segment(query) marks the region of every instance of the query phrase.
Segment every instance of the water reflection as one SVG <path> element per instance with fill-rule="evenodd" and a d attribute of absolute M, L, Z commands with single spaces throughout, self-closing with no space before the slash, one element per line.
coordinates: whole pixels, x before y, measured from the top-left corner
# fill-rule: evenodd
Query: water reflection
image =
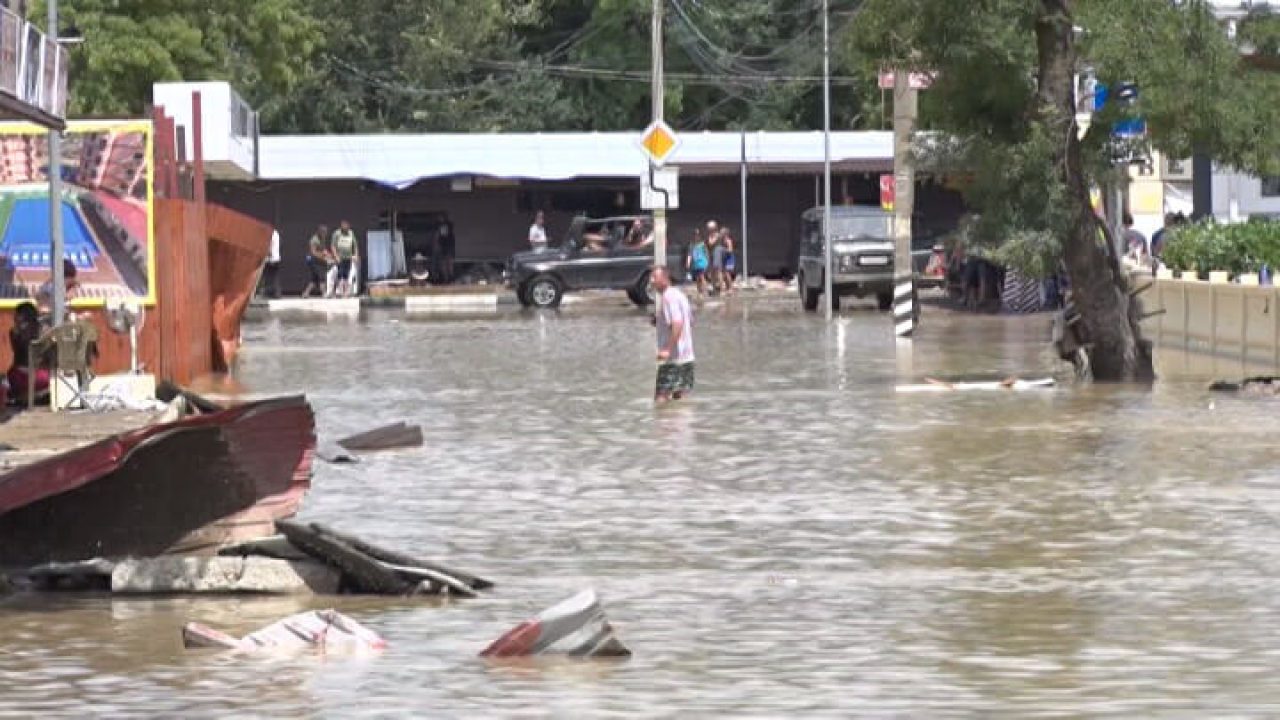
<path fill-rule="evenodd" d="M 92 705 L 125 714 L 250 714 L 349 717 L 407 714 L 442 716 L 752 715 L 757 716 L 1146 716 L 1199 704 L 1219 715 L 1261 715 L 1280 698 L 1271 681 L 1280 662 L 1280 510 L 1273 402 L 1260 398 L 1210 397 L 1201 378 L 1168 377 L 1154 388 L 1065 386 L 1047 392 L 904 395 L 892 390 L 903 378 L 1044 376 L 1060 370 L 1045 347 L 1049 319 L 928 315 L 912 343 L 895 342 L 887 315 L 854 308 L 832 325 L 786 306 L 730 300 L 697 314 L 698 389 L 691 401 L 654 410 L 652 330 L 645 313 L 619 306 L 424 319 L 372 311 L 355 322 L 264 321 L 247 327 L 241 379 L 255 391 L 307 391 L 318 410 L 321 436 L 331 439 L 399 418 L 422 424 L 429 440 L 423 448 L 371 457 L 360 466 L 321 466 L 304 514 L 379 542 L 442 558 L 500 582 L 489 598 L 441 605 L 340 599 L 335 604 L 390 638 L 385 656 L 356 663 L 313 658 L 261 661 L 181 652 L 176 629 L 192 618 L 244 633 L 297 607 L 297 601 L 78 601 L 39 610 L 20 600 L 0 606 L 6 657 L 0 668 L 0 714 L 74 713 Z M 586 586 L 596 586 L 635 657 L 625 664 L 488 664 L 475 654 L 518 621 Z"/>

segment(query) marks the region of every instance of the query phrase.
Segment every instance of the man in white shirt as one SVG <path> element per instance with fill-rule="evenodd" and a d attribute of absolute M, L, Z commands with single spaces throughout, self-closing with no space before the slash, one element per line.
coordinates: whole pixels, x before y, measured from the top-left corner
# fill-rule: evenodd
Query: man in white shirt
<path fill-rule="evenodd" d="M 528 240 L 530 245 L 533 250 L 538 251 L 544 250 L 547 246 L 547 237 L 545 229 L 545 219 L 543 211 L 537 211 L 534 222 L 529 231 Z"/>
<path fill-rule="evenodd" d="M 277 229 L 273 229 L 269 250 L 263 269 L 263 276 L 264 292 L 271 298 L 279 298 L 281 294 L 279 278 L 279 270 L 281 261 L 280 248 L 280 236 Z"/>
<path fill-rule="evenodd" d="M 662 404 L 674 399 L 680 399 L 693 390 L 695 365 L 692 313 L 689 301 L 682 291 L 672 285 L 669 272 L 664 266 L 657 266 L 652 270 L 651 281 L 658 294 L 655 321 L 657 333 L 657 359 L 659 363 L 655 391 L 655 403 Z"/>

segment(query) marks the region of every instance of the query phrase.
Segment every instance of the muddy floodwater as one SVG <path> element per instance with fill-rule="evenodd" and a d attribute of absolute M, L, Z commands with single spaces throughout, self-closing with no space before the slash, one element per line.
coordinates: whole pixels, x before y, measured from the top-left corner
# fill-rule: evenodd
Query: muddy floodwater
<path fill-rule="evenodd" d="M 734 301 L 697 312 L 697 393 L 680 406 L 654 411 L 652 331 L 644 314 L 615 303 L 561 311 L 415 318 L 387 310 L 344 318 L 267 317 L 248 324 L 241 379 L 255 392 L 306 392 L 317 409 L 320 436 L 331 439 L 401 418 L 424 426 L 426 447 L 373 457 L 357 466 L 319 466 L 303 515 L 390 546 L 441 559 L 497 580 L 497 589 L 481 600 L 446 603 L 338 598 L 327 601 L 12 598 L 0 601 L 0 717 L 65 716 L 478 717 L 785 717 L 1273 717 L 1280 713 L 1280 400 L 1210 395 L 1195 363 L 1179 357 L 1155 388 L 1062 386 L 1050 391 L 898 394 L 894 385 L 930 376 L 1044 376 L 1060 370 L 1045 349 L 1049 318 L 972 317 L 930 310 L 910 351 L 894 343 L 887 315 L 854 307 L 829 326 L 794 303 Z M 376 658 L 249 658 L 182 651 L 177 629 L 189 618 L 241 633 L 308 606 L 335 605 L 387 636 L 391 649 Z M 476 652 L 519 620 L 586 587 L 596 587 L 635 658 L 623 663 L 485 663 Z"/>

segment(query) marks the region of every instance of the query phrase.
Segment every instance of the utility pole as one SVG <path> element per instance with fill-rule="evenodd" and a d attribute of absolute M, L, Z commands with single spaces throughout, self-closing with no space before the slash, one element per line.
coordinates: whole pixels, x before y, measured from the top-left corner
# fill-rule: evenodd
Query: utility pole
<path fill-rule="evenodd" d="M 741 265 L 740 269 L 741 277 L 745 280 L 749 280 L 748 249 L 748 213 L 747 209 L 748 189 L 748 176 L 746 142 L 746 131 L 744 127 L 741 131 L 740 198 L 741 210 L 740 245 Z"/>
<path fill-rule="evenodd" d="M 52 319 L 55 326 L 64 322 L 66 308 L 65 281 L 63 266 L 64 244 L 62 221 L 62 212 L 60 134 L 58 130 L 50 129 L 47 133 L 48 157 L 48 173 L 51 247 L 50 262 L 52 293 Z M 58 46 L 58 12 L 56 0 L 48 0 L 47 33 L 56 53 Z"/>
<path fill-rule="evenodd" d="M 663 20 L 664 0 L 653 0 L 652 27 L 652 110 L 653 122 L 664 120 L 664 69 Z M 654 208 L 654 266 L 664 267 L 667 263 L 667 221 L 665 208 Z"/>
<path fill-rule="evenodd" d="M 836 300 L 833 296 L 832 259 L 831 206 L 831 147 L 830 72 L 829 0 L 823 0 L 823 93 L 824 115 L 824 202 L 823 222 L 825 319 L 831 321 Z"/>
<path fill-rule="evenodd" d="M 911 249 L 913 228 L 915 170 L 911 152 L 911 142 L 918 113 L 918 92 L 912 85 L 909 71 L 900 67 L 894 73 L 894 233 L 895 243 L 894 266 L 895 270 L 893 316 L 896 337 L 909 338 L 915 329 L 916 293 Z"/>

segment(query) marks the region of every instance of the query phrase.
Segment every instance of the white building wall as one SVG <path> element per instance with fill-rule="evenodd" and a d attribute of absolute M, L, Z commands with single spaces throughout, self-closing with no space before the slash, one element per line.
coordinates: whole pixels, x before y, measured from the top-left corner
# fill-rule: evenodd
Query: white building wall
<path fill-rule="evenodd" d="M 188 159 L 192 157 L 193 147 L 192 98 L 195 92 L 201 93 L 203 132 L 203 153 L 208 174 L 212 177 L 228 179 L 252 179 L 254 168 L 254 115 L 252 110 L 226 82 L 185 82 L 181 83 L 158 83 L 153 86 L 153 102 L 164 109 L 184 130 Z"/>
<path fill-rule="evenodd" d="M 1263 181 L 1259 178 L 1227 169 L 1215 168 L 1213 182 L 1214 216 L 1224 222 L 1243 222 L 1254 216 L 1268 216 L 1280 218 L 1280 196 L 1268 196 L 1263 194 Z"/>

